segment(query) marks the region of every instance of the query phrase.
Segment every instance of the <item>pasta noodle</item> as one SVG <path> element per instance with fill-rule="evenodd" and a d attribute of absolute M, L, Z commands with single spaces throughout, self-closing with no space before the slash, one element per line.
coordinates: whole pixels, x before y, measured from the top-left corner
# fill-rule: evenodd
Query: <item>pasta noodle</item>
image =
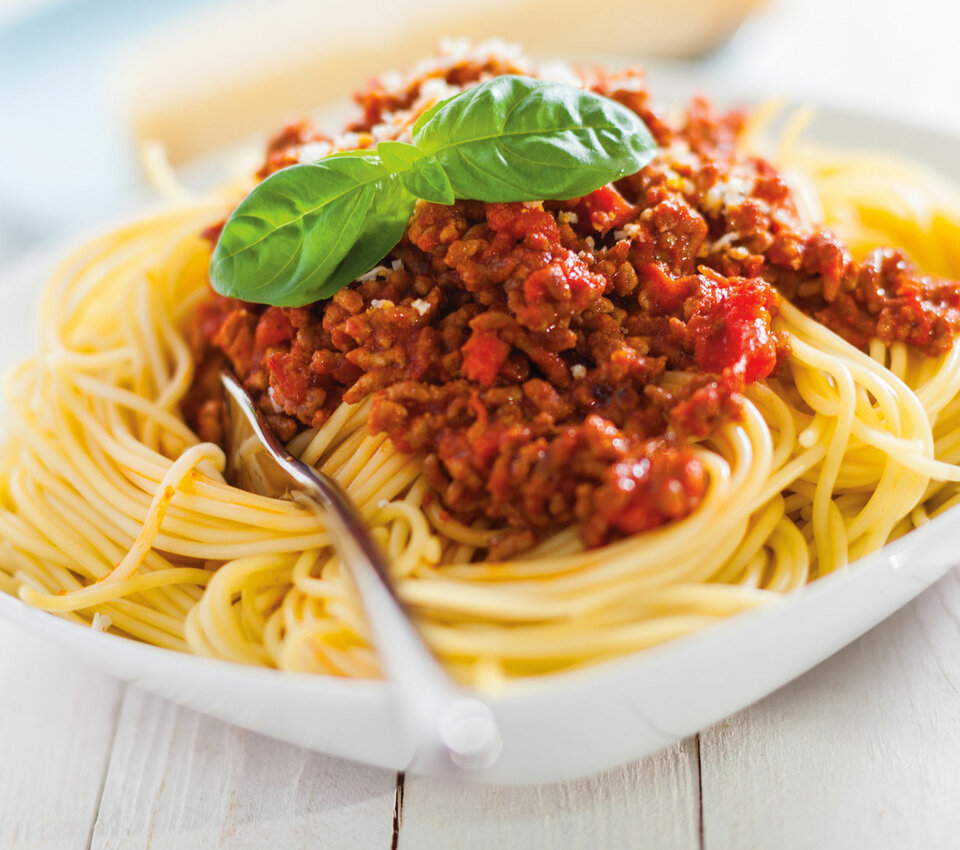
<path fill-rule="evenodd" d="M 400 594 L 416 611 L 426 640 L 459 678 L 480 685 L 589 664 L 663 642 L 778 598 L 867 554 L 960 501 L 960 344 L 936 359 L 875 341 L 866 354 L 785 302 L 777 320 L 792 349 L 785 370 L 749 388 L 742 418 L 696 449 L 709 475 L 709 491 L 696 511 L 681 521 L 586 551 L 573 528 L 563 530 L 507 562 L 474 561 L 493 532 L 463 525 L 424 501 L 428 490 L 419 457 L 400 454 L 385 436 L 367 433 L 367 403 L 340 406 L 321 429 L 294 438 L 295 453 L 337 479 L 356 501 L 390 560 Z M 380 673 L 355 590 L 316 515 L 291 501 L 266 498 L 227 485 L 223 450 L 197 440 L 178 412 L 196 367 L 180 328 L 207 289 L 209 245 L 196 234 L 231 208 L 216 200 L 180 205 L 93 240 L 64 261 L 45 287 L 40 309 L 40 351 L 5 375 L 7 414 L 0 460 L 0 589 L 48 611 L 164 647 L 238 662 L 342 676 L 371 677 Z M 942 179 L 903 159 L 813 148 L 788 135 L 778 155 L 782 166 L 803 177 L 825 220 L 859 254 L 878 244 L 903 246 L 929 272 L 960 277 L 960 201 Z"/>

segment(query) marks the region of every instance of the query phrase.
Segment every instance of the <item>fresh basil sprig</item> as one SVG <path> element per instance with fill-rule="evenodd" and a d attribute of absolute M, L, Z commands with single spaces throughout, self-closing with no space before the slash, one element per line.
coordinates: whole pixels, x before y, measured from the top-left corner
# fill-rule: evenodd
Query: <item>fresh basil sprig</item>
<path fill-rule="evenodd" d="M 314 163 L 290 166 L 269 176 L 249 193 L 225 224 L 211 261 L 211 282 L 219 293 L 248 301 L 283 306 L 297 306 L 326 298 L 376 265 L 400 240 L 418 199 L 449 205 L 457 198 L 494 202 L 574 199 L 643 168 L 654 156 L 656 144 L 640 117 L 611 99 L 573 87 L 521 76 L 501 75 L 434 105 L 413 124 L 412 143 L 383 141 L 374 149 L 333 154 Z"/>
<path fill-rule="evenodd" d="M 637 171 L 651 160 L 656 146 L 640 117 L 617 102 L 571 86 L 519 76 L 501 76 L 432 107 L 417 120 L 412 131 L 414 145 L 427 156 L 437 161 L 449 176 L 456 197 L 489 202 L 572 199 L 584 195 L 607 183 Z"/>

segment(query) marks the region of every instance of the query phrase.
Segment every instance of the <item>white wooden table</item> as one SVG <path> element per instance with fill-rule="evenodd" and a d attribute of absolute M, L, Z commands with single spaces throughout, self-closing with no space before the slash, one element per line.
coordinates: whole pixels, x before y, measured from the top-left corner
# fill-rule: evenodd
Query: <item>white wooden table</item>
<path fill-rule="evenodd" d="M 390 773 L 315 754 L 228 726 L 126 686 L 4 623 L 0 628 L 0 847 L 34 850 L 248 848 L 484 848 L 662 848 L 672 850 L 763 848 L 956 848 L 960 837 L 960 573 L 954 571 L 906 608 L 830 660 L 762 702 L 664 752 L 587 780 L 530 788 L 465 786 Z"/>
<path fill-rule="evenodd" d="M 658 850 L 848 848 L 960 848 L 960 575 L 955 571 L 876 629 L 813 671 L 755 706 L 660 754 L 586 780 L 533 788 L 463 787 L 376 770 L 301 750 L 211 720 L 124 685 L 0 621 L 0 850 L 254 848 L 571 848 L 654 848 Z M 960 131 L 959 5 L 931 0 L 782 1 L 747 26 L 708 67 L 712 76 L 743 82 L 761 81 L 772 90 L 884 109 Z"/>

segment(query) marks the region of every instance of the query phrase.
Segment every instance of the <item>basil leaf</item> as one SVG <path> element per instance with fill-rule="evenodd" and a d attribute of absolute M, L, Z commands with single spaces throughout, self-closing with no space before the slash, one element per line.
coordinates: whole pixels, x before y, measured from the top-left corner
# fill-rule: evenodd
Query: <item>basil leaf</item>
<path fill-rule="evenodd" d="M 420 117 L 413 127 L 414 145 L 392 140 L 380 142 L 376 149 L 339 152 L 311 164 L 296 165 L 273 174 L 253 189 L 226 222 L 211 261 L 211 283 L 219 293 L 244 300 L 281 306 L 296 306 L 327 298 L 377 264 L 399 242 L 419 198 L 447 205 L 459 198 L 487 201 L 529 201 L 580 197 L 609 182 L 641 169 L 653 157 L 656 145 L 638 116 L 610 99 L 574 88 L 519 76 L 501 76 L 441 102 Z"/>
<path fill-rule="evenodd" d="M 424 155 L 414 146 L 404 142 L 393 140 L 386 140 L 378 143 L 376 147 L 376 152 L 384 166 L 396 174 L 406 171 Z"/>
<path fill-rule="evenodd" d="M 327 279 L 317 298 L 327 298 L 378 264 L 400 241 L 414 211 L 417 199 L 402 184 L 398 178 L 393 177 L 383 181 L 373 204 L 368 211 L 361 234 L 348 254 Z"/>
<path fill-rule="evenodd" d="M 449 205 L 455 203 L 456 197 L 449 178 L 442 166 L 435 158 L 430 157 L 421 159 L 414 164 L 411 169 L 400 176 L 403 184 L 412 194 L 421 199 L 435 203 Z"/>
<path fill-rule="evenodd" d="M 333 155 L 311 164 L 295 165 L 272 174 L 252 190 L 227 221 L 211 259 L 211 278 L 214 289 L 227 296 L 279 306 L 299 306 L 330 295 L 329 278 L 366 233 L 366 221 L 376 198 L 380 218 L 386 213 L 379 209 L 384 182 L 393 179 L 374 152 L 363 156 L 352 154 L 344 156 Z"/>
<path fill-rule="evenodd" d="M 573 87 L 515 75 L 501 75 L 439 103 L 419 117 L 412 130 L 414 144 L 423 152 L 435 158 L 448 176 L 456 197 L 491 202 L 540 200 L 563 200 L 583 196 L 605 184 L 641 170 L 653 157 L 657 146 L 642 120 L 629 109 L 605 97 Z"/>

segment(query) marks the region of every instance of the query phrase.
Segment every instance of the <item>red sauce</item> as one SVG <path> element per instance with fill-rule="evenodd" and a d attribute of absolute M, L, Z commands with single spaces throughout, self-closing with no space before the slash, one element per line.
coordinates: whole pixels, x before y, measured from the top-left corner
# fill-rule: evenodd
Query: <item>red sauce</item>
<path fill-rule="evenodd" d="M 695 509 L 705 494 L 708 478 L 693 445 L 741 413 L 740 393 L 746 385 L 775 373 L 788 351 L 774 324 L 780 290 L 802 309 L 861 347 L 872 337 L 908 342 L 933 355 L 949 345 L 960 316 L 956 285 L 919 276 L 900 255 L 885 251 L 857 264 L 830 233 L 803 221 L 784 182 L 770 164 L 735 153 L 740 114 L 717 115 L 704 101 L 694 101 L 682 125 L 672 129 L 651 109 L 637 70 L 616 75 L 585 71 L 590 86 L 640 113 L 663 148 L 657 159 L 639 173 L 582 198 L 544 204 L 487 204 L 462 200 L 449 207 L 420 203 L 402 241 L 384 262 L 389 271 L 341 290 L 330 300 L 295 309 L 251 305 L 214 295 L 197 311 L 191 338 L 202 366 L 184 407 L 187 418 L 203 439 L 222 439 L 222 410 L 214 372 L 223 358 L 229 361 L 283 440 L 322 424 L 339 403 L 373 397 L 370 430 L 387 433 L 399 450 L 423 452 L 425 476 L 443 507 L 462 522 L 484 519 L 499 530 L 488 557 L 504 557 L 527 548 L 550 531 L 577 522 L 589 547 L 681 519 Z M 422 79 L 397 92 L 375 86 L 359 99 L 365 116 L 353 129 L 366 135 L 388 113 L 415 103 Z M 270 147 L 262 175 L 291 162 L 299 145 L 322 137 L 302 122 L 283 131 Z M 460 84 L 515 67 L 460 64 L 447 70 L 446 82 Z"/>
<path fill-rule="evenodd" d="M 703 294 L 687 324 L 695 339 L 694 357 L 699 368 L 706 372 L 721 373 L 728 369 L 748 384 L 769 375 L 777 365 L 777 339 L 770 329 L 771 312 L 776 310 L 776 298 L 770 287 L 754 279 L 738 278 L 724 278 L 714 272 L 707 276 L 713 279 L 703 287 Z"/>

